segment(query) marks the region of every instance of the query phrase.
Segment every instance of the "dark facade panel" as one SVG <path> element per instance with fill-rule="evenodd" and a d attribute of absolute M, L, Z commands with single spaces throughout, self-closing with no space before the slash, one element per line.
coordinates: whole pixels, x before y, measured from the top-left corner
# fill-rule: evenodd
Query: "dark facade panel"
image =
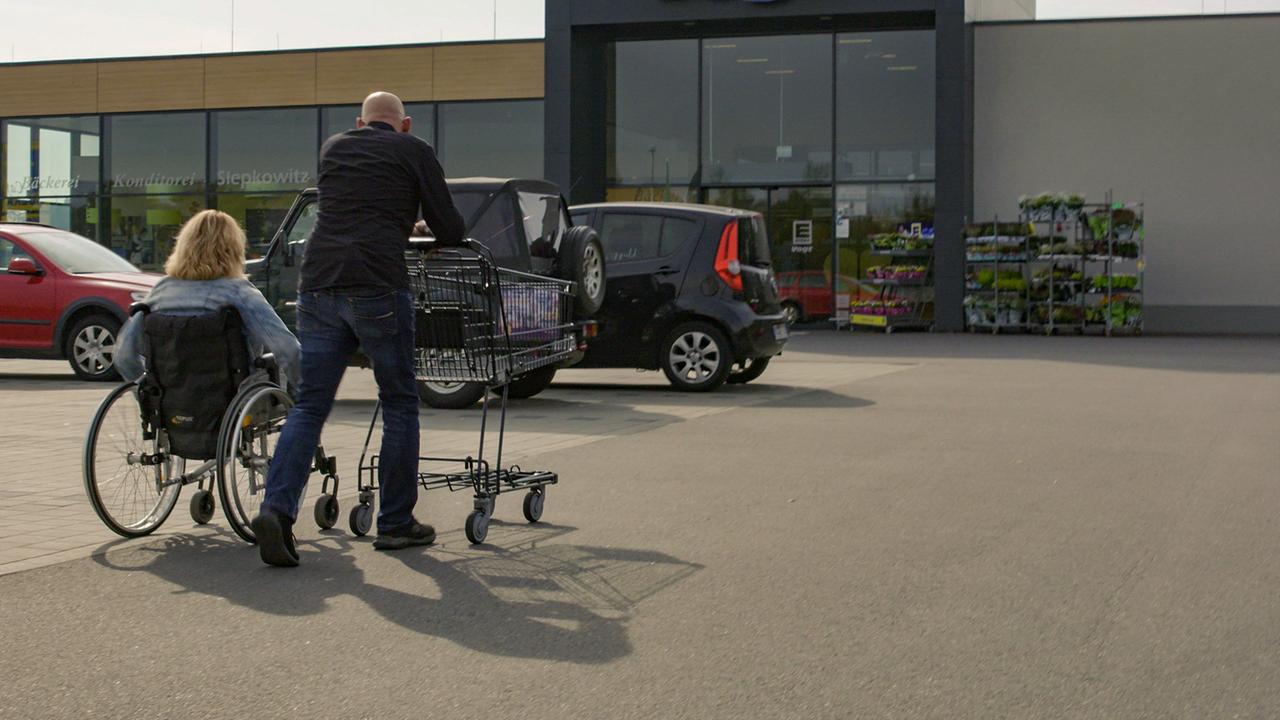
<path fill-rule="evenodd" d="M 937 328 L 949 331 L 964 329 L 962 311 L 964 259 L 960 232 L 972 209 L 972 32 L 964 20 L 964 0 L 779 0 L 775 2 L 752 2 L 745 0 L 546 0 L 546 175 L 564 189 L 573 203 L 604 200 L 607 188 L 607 48 L 612 41 L 840 32 L 900 29 L 935 29 L 937 66 L 935 123 L 936 185 Z M 705 166 L 694 184 L 706 186 Z"/>

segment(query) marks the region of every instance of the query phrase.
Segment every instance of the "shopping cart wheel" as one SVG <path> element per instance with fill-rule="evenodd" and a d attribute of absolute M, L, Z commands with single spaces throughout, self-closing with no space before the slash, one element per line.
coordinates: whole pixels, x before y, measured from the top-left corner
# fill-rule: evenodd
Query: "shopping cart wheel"
<path fill-rule="evenodd" d="M 328 494 L 322 494 L 317 500 L 314 507 L 314 518 L 317 525 L 321 530 L 328 530 L 335 526 L 338 520 L 340 510 L 338 501 L 335 496 Z"/>
<path fill-rule="evenodd" d="M 464 527 L 464 532 L 468 540 L 473 544 L 479 544 L 484 542 L 486 536 L 489 523 L 489 515 L 480 510 L 476 510 L 468 515 Z"/>
<path fill-rule="evenodd" d="M 362 537 L 368 534 L 372 526 L 373 517 L 372 508 L 369 504 L 361 503 L 353 507 L 349 515 L 349 527 L 352 533 L 357 536 Z"/>
<path fill-rule="evenodd" d="M 545 499 L 545 489 L 540 488 L 531 490 L 526 494 L 523 504 L 523 513 L 528 522 L 535 523 L 539 521 L 542 515 Z"/>
<path fill-rule="evenodd" d="M 213 518 L 215 507 L 213 496 L 209 490 L 203 489 L 199 489 L 192 496 L 190 503 L 190 511 L 193 521 L 198 525 L 203 525 L 209 523 Z"/>

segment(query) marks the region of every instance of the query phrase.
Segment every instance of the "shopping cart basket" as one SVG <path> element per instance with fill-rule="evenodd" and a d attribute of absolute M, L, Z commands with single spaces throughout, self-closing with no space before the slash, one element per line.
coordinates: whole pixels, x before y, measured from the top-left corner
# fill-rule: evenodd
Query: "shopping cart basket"
<path fill-rule="evenodd" d="M 543 511 L 547 486 L 559 482 L 554 472 L 521 470 L 518 466 L 503 468 L 502 459 L 508 382 L 532 370 L 559 362 L 577 349 L 572 310 L 576 286 L 571 282 L 498 267 L 485 247 L 473 242 L 468 249 L 439 249 L 409 269 L 416 313 L 415 374 L 418 380 L 446 383 L 482 383 L 498 396 L 499 410 L 496 456 L 491 464 L 486 455 L 490 391 L 483 394 L 477 454 L 465 457 L 419 457 L 418 480 L 423 489 L 473 490 L 474 506 L 463 527 L 472 544 L 484 541 L 498 494 L 524 490 L 523 513 L 528 522 L 537 522 Z M 372 500 L 377 486 L 378 456 L 368 450 L 382 408 L 380 403 L 375 408 L 359 461 L 358 504 L 350 513 L 350 528 L 357 535 L 365 535 L 373 524 Z M 450 466 L 451 471 L 426 471 L 423 466 Z"/>

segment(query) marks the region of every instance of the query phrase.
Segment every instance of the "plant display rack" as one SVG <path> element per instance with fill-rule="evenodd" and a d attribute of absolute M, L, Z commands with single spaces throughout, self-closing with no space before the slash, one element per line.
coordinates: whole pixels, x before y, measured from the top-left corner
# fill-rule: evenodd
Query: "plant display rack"
<path fill-rule="evenodd" d="M 850 308 L 850 328 L 877 329 L 891 334 L 897 328 L 929 329 L 932 325 L 934 240 L 932 233 L 915 226 L 910 233 L 890 233 L 872 237 L 871 255 L 888 259 L 890 264 L 869 268 L 865 282 L 880 289 L 874 301 L 852 301 Z"/>
<path fill-rule="evenodd" d="M 1009 330 L 1046 332 L 1100 332 L 1109 336 L 1118 332 L 1140 333 L 1143 325 L 1143 278 L 1145 267 L 1145 237 L 1143 205 L 1112 202 L 1110 192 L 1105 203 L 1086 204 L 1081 196 L 1042 196 L 1020 202 L 1021 212 L 1017 224 L 994 223 L 966 228 L 966 287 L 965 314 L 969 330 L 998 332 Z"/>
<path fill-rule="evenodd" d="M 965 228 L 966 272 L 965 314 L 967 326 L 971 331 L 984 330 L 996 333 L 1009 330 L 1028 330 L 1027 311 L 1030 299 L 1027 271 L 1030 250 L 1026 224 L 1020 223 L 1001 223 L 997 216 L 990 225 L 970 226 Z"/>

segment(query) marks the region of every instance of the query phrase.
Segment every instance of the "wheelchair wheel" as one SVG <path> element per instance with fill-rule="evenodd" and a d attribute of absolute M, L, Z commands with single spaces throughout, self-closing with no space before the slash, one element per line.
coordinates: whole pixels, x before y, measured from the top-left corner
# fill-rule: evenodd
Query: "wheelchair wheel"
<path fill-rule="evenodd" d="M 288 394 L 276 386 L 257 386 L 242 393 L 233 404 L 224 420 L 217 461 L 218 486 L 222 507 L 230 525 L 238 536 L 250 543 L 257 541 L 248 523 L 258 514 L 264 493 L 269 464 L 288 411 L 294 405 Z"/>
<path fill-rule="evenodd" d="M 83 479 L 90 503 L 97 515 L 110 530 L 124 537 L 140 537 L 151 533 L 163 523 L 175 506 L 181 490 L 181 483 L 169 482 L 181 477 L 186 461 L 168 455 L 164 431 L 156 431 L 151 438 L 145 438 L 141 420 L 142 414 L 133 383 L 126 383 L 113 390 L 103 401 L 95 413 L 86 440 L 83 458 Z"/>

